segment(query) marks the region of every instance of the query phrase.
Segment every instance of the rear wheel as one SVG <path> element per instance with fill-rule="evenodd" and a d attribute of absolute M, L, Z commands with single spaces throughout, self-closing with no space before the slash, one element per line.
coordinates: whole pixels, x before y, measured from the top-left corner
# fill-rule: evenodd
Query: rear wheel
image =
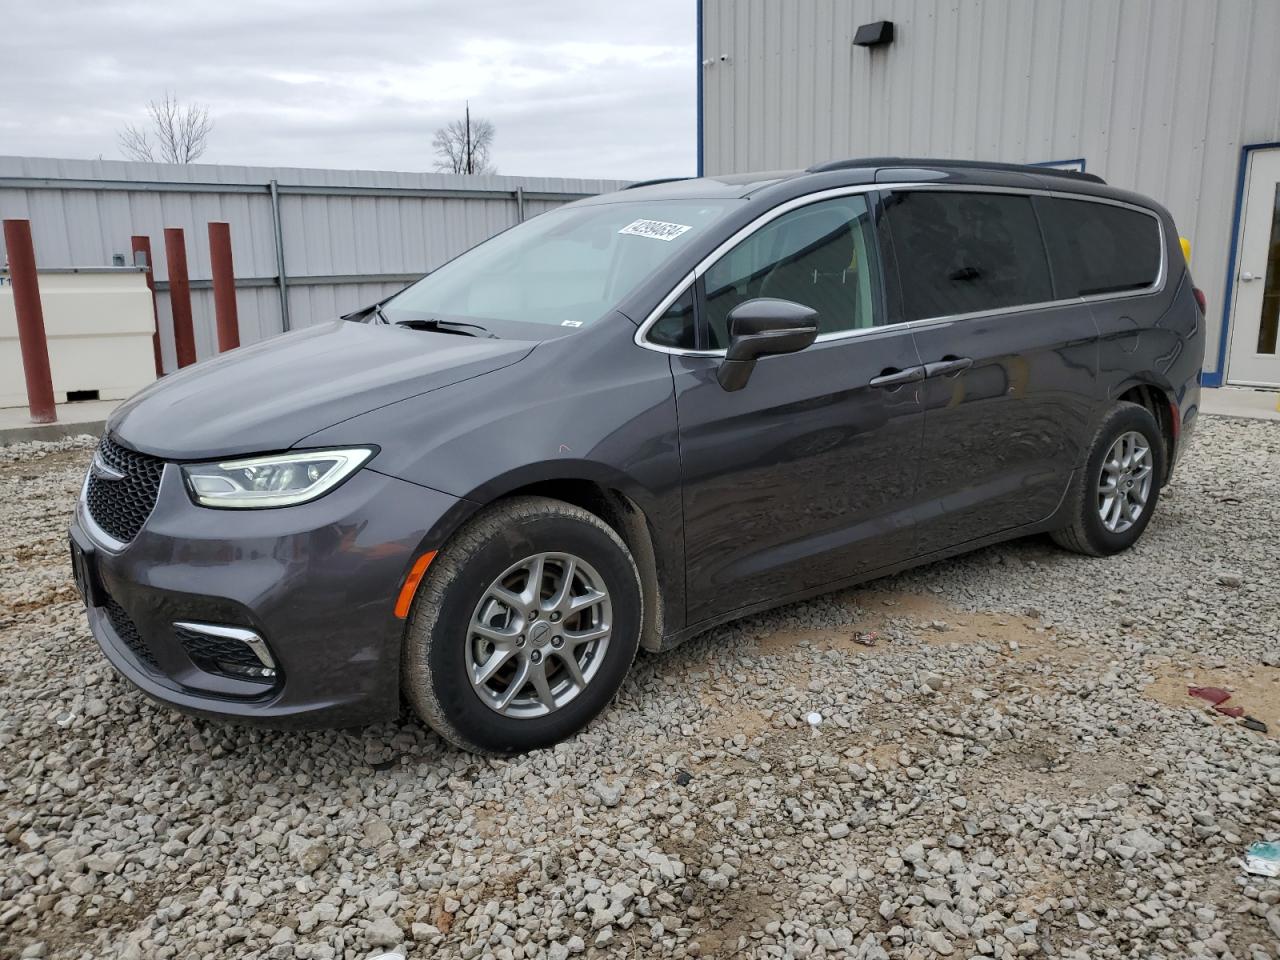
<path fill-rule="evenodd" d="M 1163 441 L 1157 421 L 1146 407 L 1124 401 L 1105 417 L 1092 442 L 1089 458 L 1083 473 L 1075 478 L 1069 496 L 1069 525 L 1052 533 L 1055 542 L 1071 551 L 1094 556 L 1110 555 L 1126 549 L 1136 542 L 1149 522 L 1159 499 L 1161 478 L 1165 470 Z"/>
<path fill-rule="evenodd" d="M 468 523 L 437 556 L 415 599 L 405 642 L 403 670 L 405 694 L 420 716 L 448 741 L 470 751 L 504 755 L 551 745 L 581 730 L 606 706 L 619 688 L 637 650 L 642 613 L 638 570 L 625 544 L 607 524 L 586 510 L 548 498 L 523 497 L 500 504 Z"/>

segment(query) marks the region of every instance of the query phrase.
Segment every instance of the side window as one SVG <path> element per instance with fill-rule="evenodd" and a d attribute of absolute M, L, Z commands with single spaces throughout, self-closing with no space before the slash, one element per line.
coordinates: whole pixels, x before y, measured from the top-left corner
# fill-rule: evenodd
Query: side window
<path fill-rule="evenodd" d="M 947 190 L 893 193 L 886 201 L 886 214 L 899 267 L 906 320 L 986 311 L 1054 300 L 1045 248 L 1029 196 Z"/>
<path fill-rule="evenodd" d="M 1053 198 L 1036 198 L 1037 210 L 1040 215 L 1052 265 L 1057 296 L 1063 298 L 1137 290 L 1151 286 L 1158 277 L 1161 255 L 1159 226 L 1154 216 L 1110 204 Z"/>
<path fill-rule="evenodd" d="M 692 284 L 662 315 L 650 328 L 646 339 L 655 344 L 668 347 L 684 349 L 695 349 L 695 338 L 694 289 Z"/>
<path fill-rule="evenodd" d="M 875 326 L 880 279 L 876 245 L 867 200 L 860 194 L 810 204 L 789 212 L 764 225 L 721 258 L 704 275 L 708 349 L 723 349 L 728 344 L 727 319 L 731 309 L 748 300 L 764 297 L 794 301 L 816 309 L 821 334 Z"/>

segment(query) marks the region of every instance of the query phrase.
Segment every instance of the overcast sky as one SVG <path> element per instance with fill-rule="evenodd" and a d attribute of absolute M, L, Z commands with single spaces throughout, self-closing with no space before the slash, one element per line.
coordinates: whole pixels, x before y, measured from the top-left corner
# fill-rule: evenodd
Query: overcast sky
<path fill-rule="evenodd" d="M 203 162 L 415 171 L 433 169 L 432 133 L 462 113 L 464 100 L 497 127 L 493 161 L 503 174 L 635 179 L 695 173 L 695 6 L 692 0 L 647 0 L 642 4 L 589 0 L 230 0 L 199 4 L 175 0 L 12 0 L 0 17 L 0 155 L 122 159 L 116 133 L 127 122 L 144 120 L 146 102 L 170 89 L 181 99 L 207 103 L 215 125 Z"/>

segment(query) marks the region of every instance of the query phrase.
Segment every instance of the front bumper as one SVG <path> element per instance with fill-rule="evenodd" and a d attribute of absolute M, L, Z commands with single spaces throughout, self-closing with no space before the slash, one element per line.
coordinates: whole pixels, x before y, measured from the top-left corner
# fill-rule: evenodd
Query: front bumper
<path fill-rule="evenodd" d="M 166 464 L 152 514 L 132 542 L 122 546 L 101 533 L 80 500 L 69 533 L 90 558 L 100 595 L 87 611 L 91 631 L 114 668 L 150 697 L 187 712 L 303 726 L 347 726 L 396 717 L 399 710 L 399 664 L 404 622 L 393 615 L 396 598 L 415 557 L 439 545 L 470 508 L 466 501 L 364 468 L 332 492 L 311 503 L 275 509 L 219 510 L 194 506 L 183 487 L 178 466 Z M 264 639 L 279 669 L 268 684 L 207 672 L 188 655 L 173 628 L 184 621 L 250 629 Z"/>

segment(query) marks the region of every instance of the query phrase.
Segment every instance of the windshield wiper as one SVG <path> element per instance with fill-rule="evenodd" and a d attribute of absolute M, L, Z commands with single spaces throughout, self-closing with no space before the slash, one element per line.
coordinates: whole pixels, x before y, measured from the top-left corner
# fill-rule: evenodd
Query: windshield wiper
<path fill-rule="evenodd" d="M 485 336 L 491 338 L 497 338 L 488 329 L 478 324 L 431 318 L 394 321 L 394 325 L 412 329 L 470 336 Z M 379 309 L 379 315 L 383 316 L 385 322 L 385 317 Z"/>

